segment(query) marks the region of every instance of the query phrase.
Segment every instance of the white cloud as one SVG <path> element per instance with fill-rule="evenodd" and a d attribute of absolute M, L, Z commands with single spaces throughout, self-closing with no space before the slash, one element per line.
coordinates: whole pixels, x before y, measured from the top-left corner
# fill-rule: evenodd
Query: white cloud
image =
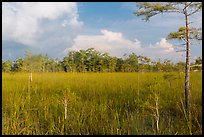
<path fill-rule="evenodd" d="M 171 44 L 164 38 L 152 45 L 152 44 L 146 47 L 142 47 L 140 41 L 136 39 L 134 40 L 136 41 L 132 41 L 124 37 L 122 33 L 118 32 L 113 32 L 109 30 L 103 29 L 105 30 L 101 30 L 101 34 L 99 35 L 79 35 L 74 39 L 74 43 L 72 47 L 70 48 L 65 49 L 64 52 L 73 51 L 71 50 L 78 51 L 82 49 L 85 50 L 89 48 L 94 48 L 99 51 L 102 52 L 107 52 L 111 54 L 109 55 L 120 57 L 122 57 L 124 53 L 128 53 L 128 54 L 132 52 L 136 53 L 137 55 L 141 55 L 149 57 L 154 60 L 163 59 L 171 59 L 174 61 L 183 61 L 184 57 L 181 57 L 182 53 L 180 53 L 176 52 L 175 47 Z"/>
<path fill-rule="evenodd" d="M 125 53 L 129 53 L 132 51 L 139 53 L 140 49 L 141 51 L 141 46 L 140 41 L 137 40 L 137 39 L 134 41 L 129 40 L 124 37 L 123 37 L 122 33 L 118 32 L 114 32 L 107 30 L 103 29 L 105 30 L 101 30 L 101 35 L 78 35 L 74 40 L 74 45 L 70 48 L 69 48 L 64 51 L 71 50 L 78 50 L 83 49 L 85 50 L 89 48 L 94 48 L 99 51 L 102 52 L 106 52 L 110 53 L 110 55 L 122 57 L 123 54 Z"/>
<path fill-rule="evenodd" d="M 158 52 L 162 54 L 165 54 L 174 52 L 174 48 L 172 44 L 168 43 L 166 39 L 164 38 L 162 38 L 160 42 L 158 42 L 154 45 L 153 46 L 151 45 L 148 47 L 154 51 Z"/>
<path fill-rule="evenodd" d="M 15 3 L 11 2 L 9 3 L 3 3 L 2 8 L 2 16 L 3 40 L 9 40 L 13 41 L 30 46 L 39 45 L 39 41 L 42 41 L 42 38 L 45 39 L 47 34 L 42 31 L 46 30 L 47 29 L 42 27 L 46 27 L 49 28 L 49 23 L 46 22 L 51 22 L 60 23 L 59 27 L 60 26 L 64 25 L 62 26 L 72 29 L 78 28 L 84 24 L 78 20 L 79 16 L 78 14 L 77 3 L 73 2 L 59 2 L 61 3 L 55 2 L 17 2 Z M 62 17 L 66 23 L 67 24 L 63 24 L 63 21 L 60 22 L 56 20 L 60 20 Z M 59 29 L 56 26 L 55 30 Z M 53 33 L 55 32 L 54 30 Z"/>
<path fill-rule="evenodd" d="M 176 48 L 175 46 L 168 42 L 165 38 L 160 38 L 162 39 L 158 42 L 157 42 L 153 45 L 150 44 L 148 47 L 143 48 L 143 52 L 144 50 L 143 54 L 153 59 L 158 60 L 159 58 L 162 59 L 171 59 L 173 61 L 184 61 L 183 53 L 179 52 L 177 52 L 175 48 Z"/>

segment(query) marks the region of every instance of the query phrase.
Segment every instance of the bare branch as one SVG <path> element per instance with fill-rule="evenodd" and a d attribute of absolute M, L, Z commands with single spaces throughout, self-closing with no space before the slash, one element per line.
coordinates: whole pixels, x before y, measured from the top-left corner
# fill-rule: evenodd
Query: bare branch
<path fill-rule="evenodd" d="M 186 50 L 177 50 L 179 51 L 175 51 L 178 52 L 186 52 Z"/>
<path fill-rule="evenodd" d="M 200 10 L 202 9 L 199 8 L 194 11 L 186 15 L 189 16 L 190 16 L 196 13 Z"/>
<path fill-rule="evenodd" d="M 185 6 L 183 10 L 184 11 L 186 11 L 184 10 L 192 4 L 192 2 L 191 2 Z"/>

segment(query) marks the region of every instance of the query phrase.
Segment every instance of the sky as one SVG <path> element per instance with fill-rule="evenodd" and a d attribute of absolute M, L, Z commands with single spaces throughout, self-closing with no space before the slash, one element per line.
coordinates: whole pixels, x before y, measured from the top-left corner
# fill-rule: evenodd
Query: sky
<path fill-rule="evenodd" d="M 27 2 L 2 2 L 2 59 L 5 60 L 9 59 L 14 60 L 20 57 L 24 57 L 26 49 L 36 54 L 46 54 L 52 58 L 57 58 L 61 59 L 65 56 L 67 56 L 69 51 L 85 50 L 89 48 L 94 48 L 102 53 L 107 52 L 112 56 L 123 57 L 124 53 L 130 54 L 132 51 L 137 55 L 141 55 L 146 56 L 155 61 L 159 59 L 169 59 L 174 62 L 185 61 L 185 52 L 178 52 L 178 42 L 166 40 L 166 38 L 169 33 L 173 31 L 177 31 L 179 27 L 184 26 L 185 24 L 183 15 L 174 13 L 157 15 L 151 18 L 149 22 L 145 22 L 141 17 L 137 17 L 132 13 L 137 10 L 136 2 Z M 195 58 L 202 55 L 202 45 L 191 45 L 191 61 L 195 60 Z M 202 13 L 199 13 L 191 18 L 193 27 L 202 27 Z"/>

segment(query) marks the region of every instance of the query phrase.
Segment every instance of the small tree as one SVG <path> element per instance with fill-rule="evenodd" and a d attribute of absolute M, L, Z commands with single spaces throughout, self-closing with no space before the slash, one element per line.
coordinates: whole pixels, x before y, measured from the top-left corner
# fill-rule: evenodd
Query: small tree
<path fill-rule="evenodd" d="M 15 71 L 22 71 L 23 69 L 24 62 L 23 59 L 19 58 L 15 60 L 13 66 L 12 70 Z"/>
<path fill-rule="evenodd" d="M 12 69 L 12 61 L 10 60 L 5 60 L 7 61 L 2 61 L 2 71 L 5 72 L 10 72 Z"/>
<path fill-rule="evenodd" d="M 189 84 L 190 76 L 189 78 L 190 68 L 190 37 L 189 26 L 190 22 L 189 21 L 189 17 L 201 11 L 202 11 L 202 2 L 165 2 L 159 3 L 151 2 L 141 2 L 137 4 L 137 5 L 139 9 L 137 12 L 133 12 L 138 16 L 144 16 L 144 18 L 143 19 L 147 21 L 152 17 L 158 14 L 163 13 L 179 13 L 184 15 L 185 19 L 185 32 L 184 36 L 186 39 L 186 58 L 185 77 L 185 102 L 186 110 L 189 111 L 190 93 L 190 88 Z M 200 36 L 198 35 L 197 35 L 198 37 Z"/>

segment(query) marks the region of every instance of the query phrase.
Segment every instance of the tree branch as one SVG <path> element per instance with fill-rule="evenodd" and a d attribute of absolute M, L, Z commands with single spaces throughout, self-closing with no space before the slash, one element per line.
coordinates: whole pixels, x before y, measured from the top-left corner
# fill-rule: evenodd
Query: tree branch
<path fill-rule="evenodd" d="M 194 11 L 186 15 L 189 16 L 190 16 L 194 14 L 200 10 L 202 9 L 199 8 Z"/>
<path fill-rule="evenodd" d="M 191 2 L 185 6 L 183 10 L 183 11 L 189 6 L 193 3 Z"/>

